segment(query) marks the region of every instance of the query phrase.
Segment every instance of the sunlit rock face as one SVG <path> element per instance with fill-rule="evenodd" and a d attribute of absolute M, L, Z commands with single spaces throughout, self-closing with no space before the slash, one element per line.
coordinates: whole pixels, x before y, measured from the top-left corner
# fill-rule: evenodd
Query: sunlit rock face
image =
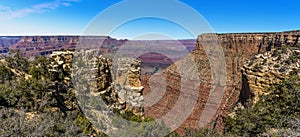
<path fill-rule="evenodd" d="M 116 109 L 122 113 L 127 110 L 131 110 L 134 114 L 139 115 L 144 115 L 142 105 L 143 101 L 143 97 L 142 93 L 143 87 L 140 80 L 140 61 L 135 59 L 126 58 L 122 58 L 117 61 L 117 74 L 113 74 L 112 64 L 112 60 L 101 56 L 95 56 L 95 51 L 83 51 L 79 52 L 72 52 L 68 51 L 54 52 L 50 56 L 53 60 L 50 65 L 50 70 L 55 78 L 61 78 L 65 80 L 65 84 L 70 85 L 73 83 L 72 78 L 76 81 L 78 88 L 80 85 L 80 91 L 76 92 L 91 93 L 96 95 L 100 95 L 106 104 L 111 110 Z M 74 71 L 72 74 L 72 70 Z"/>
<path fill-rule="evenodd" d="M 241 93 L 241 96 L 244 100 L 251 99 L 254 103 L 258 101 L 260 95 L 268 94 L 268 90 L 271 85 L 275 85 L 280 83 L 283 79 L 287 78 L 291 74 L 298 74 L 299 72 L 300 56 L 300 52 L 299 48 L 294 47 L 294 48 L 283 47 L 281 48 L 275 49 L 269 52 L 267 52 L 253 56 L 251 60 L 250 60 L 242 67 L 243 81 L 244 81 L 243 86 L 244 87 Z"/>

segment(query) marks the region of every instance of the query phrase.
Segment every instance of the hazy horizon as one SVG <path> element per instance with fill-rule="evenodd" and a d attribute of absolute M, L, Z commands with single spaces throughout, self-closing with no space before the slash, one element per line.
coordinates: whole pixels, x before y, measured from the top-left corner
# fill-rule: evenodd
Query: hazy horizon
<path fill-rule="evenodd" d="M 119 40 L 131 40 L 136 41 L 143 40 L 147 41 L 148 40 L 194 40 L 198 38 L 180 38 L 176 39 L 165 37 L 155 39 L 151 39 L 151 37 L 147 37 L 146 39 L 137 39 L 123 38 L 119 38 L 108 35 L 107 36 L 101 35 L 84 35 L 78 34 L 80 35 L 74 34 L 37 34 L 19 35 L 4 35 L 0 34 L 0 37 L 15 37 L 32 36 L 50 36 L 63 36 L 78 37 L 76 36 L 83 37 L 108 37 L 113 38 Z M 244 34 L 251 33 L 272 33 L 283 32 L 296 31 L 300 31 L 300 29 L 298 30 L 292 30 L 274 31 L 267 31 L 263 32 L 259 31 L 255 32 L 256 31 L 250 32 L 215 32 L 215 34 L 233 34 L 238 33 L 236 34 L 242 33 L 240 34 L 246 33 Z M 206 33 L 201 33 L 204 34 Z M 200 33 L 199 35 L 201 35 Z"/>

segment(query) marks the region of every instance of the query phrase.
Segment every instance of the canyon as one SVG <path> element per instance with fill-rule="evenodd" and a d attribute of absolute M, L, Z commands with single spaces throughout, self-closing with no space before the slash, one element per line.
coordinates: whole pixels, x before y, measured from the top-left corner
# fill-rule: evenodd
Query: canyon
<path fill-rule="evenodd" d="M 135 114 L 148 116 L 158 119 L 165 117 L 165 123 L 171 123 L 178 120 L 167 114 L 175 107 L 191 109 L 191 113 L 187 115 L 186 119 L 176 129 L 177 133 L 183 134 L 185 128 L 193 128 L 204 127 L 215 128 L 222 132 L 224 119 L 238 102 L 242 103 L 257 96 L 250 96 L 257 93 L 255 87 L 265 87 L 255 83 L 256 76 L 251 76 L 253 68 L 244 65 L 253 57 L 259 62 L 264 61 L 264 52 L 269 52 L 278 47 L 288 46 L 297 49 L 300 45 L 299 37 L 300 31 L 287 31 L 285 32 L 263 33 L 241 33 L 219 34 L 202 34 L 198 36 L 197 40 L 178 40 L 191 52 L 186 57 L 180 60 L 169 60 L 168 56 L 153 52 L 141 55 L 138 60 L 132 59 L 123 59 L 116 61 L 121 67 L 115 73 L 113 67 L 112 60 L 104 56 L 98 56 L 96 58 L 86 58 L 83 62 L 99 62 L 94 65 L 93 73 L 97 75 L 97 81 L 91 81 L 96 93 L 110 96 L 104 96 L 110 109 L 117 108 L 123 112 L 126 110 L 133 110 Z M 55 60 L 52 65 L 54 73 L 59 68 L 69 72 L 73 66 L 71 65 L 73 56 L 80 56 L 70 51 L 58 52 L 63 49 L 65 50 L 76 49 L 78 44 L 83 45 L 88 49 L 89 44 L 100 44 L 99 49 L 100 53 L 109 56 L 113 55 L 130 40 L 118 40 L 107 36 L 103 37 L 92 37 L 93 41 L 82 41 L 79 36 L 34 36 L 12 37 L 1 37 L 0 40 L 1 53 L 7 53 L 9 49 L 19 49 L 23 52 L 25 56 L 31 57 L 37 55 L 47 55 Z M 190 89 L 192 82 L 180 83 L 184 80 L 181 74 L 183 70 L 187 72 L 192 72 L 190 62 L 191 58 L 197 69 L 196 75 L 201 79 L 196 91 L 198 96 L 194 96 L 195 94 L 181 89 Z M 158 101 L 149 106 L 142 107 L 142 103 L 153 90 L 153 85 L 164 88 L 164 93 L 159 94 Z M 218 83 L 213 82 L 215 72 L 213 68 L 219 62 L 214 62 L 216 58 L 221 58 L 225 61 L 221 73 L 225 73 L 225 80 Z M 135 46 L 145 43 L 150 44 L 169 41 L 134 41 Z M 176 104 L 181 95 L 190 99 L 186 104 Z M 71 73 L 65 73 L 65 83 L 68 84 L 72 76 Z M 218 47 L 222 54 L 216 54 L 221 56 L 217 56 L 212 53 L 216 52 L 211 47 Z M 186 112 L 177 110 L 175 115 L 186 115 Z M 265 73 L 269 69 L 262 69 L 260 73 Z M 80 54 L 88 55 L 94 53 L 84 52 Z M 159 73 L 150 69 L 159 69 Z M 119 94 L 117 98 L 113 98 L 115 94 Z M 197 103 L 191 105 L 189 101 Z M 80 77 L 81 71 L 76 74 Z M 191 77 L 192 81 L 197 78 Z M 149 69 L 144 72 L 143 69 Z M 188 65 L 180 65 L 188 63 Z M 296 68 L 300 66 L 293 66 Z M 87 80 L 87 78 L 81 78 Z"/>

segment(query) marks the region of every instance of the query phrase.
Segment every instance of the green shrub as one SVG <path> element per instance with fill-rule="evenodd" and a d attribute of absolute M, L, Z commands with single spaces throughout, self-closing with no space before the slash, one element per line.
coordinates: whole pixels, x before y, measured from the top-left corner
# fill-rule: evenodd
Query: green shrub
<path fill-rule="evenodd" d="M 0 73 L 1 71 L 0 76 L 0 83 L 4 84 L 4 82 L 13 80 L 14 76 L 13 72 L 7 68 L 2 64 L 0 64 Z"/>
<path fill-rule="evenodd" d="M 299 69 L 297 70 L 293 70 L 288 74 L 291 75 L 297 75 L 299 73 Z"/>
<path fill-rule="evenodd" d="M 273 52 L 271 56 L 273 57 L 277 57 L 280 53 L 277 47 Z"/>
<path fill-rule="evenodd" d="M 85 135 L 94 136 L 105 136 L 104 134 L 98 133 L 92 128 L 92 125 L 86 117 L 81 112 L 77 106 L 78 105 L 76 100 L 74 90 L 72 90 L 72 86 L 66 86 L 63 82 L 56 79 L 51 79 L 51 76 L 48 71 L 49 60 L 44 57 L 36 57 L 35 60 L 29 61 L 18 52 L 11 52 L 9 56 L 5 56 L 4 58 L 7 63 L 7 66 L 0 64 L 0 121 L 1 125 L 0 132 L 0 136 L 87 136 Z M 24 119 L 26 115 L 34 115 L 31 120 Z M 10 69 L 13 69 L 22 75 L 16 76 Z M 25 78 L 25 73 L 33 76 Z"/>
<path fill-rule="evenodd" d="M 219 135 L 215 129 L 203 128 L 205 129 L 185 129 L 185 131 L 184 136 L 189 137 L 219 137 L 222 135 Z"/>
<path fill-rule="evenodd" d="M 263 61 L 263 65 L 265 65 L 267 63 L 267 59 L 264 59 Z"/>
<path fill-rule="evenodd" d="M 240 136 L 256 136 L 265 132 L 271 129 L 271 128 L 275 129 L 279 129 L 290 128 L 294 125 L 289 121 L 292 119 L 300 119 L 300 76 L 291 76 L 291 78 L 287 79 L 280 84 L 276 86 L 276 85 L 272 86 L 268 92 L 271 94 L 261 96 L 259 101 L 254 105 L 248 108 L 244 109 L 239 109 L 236 113 L 236 117 L 233 118 L 229 117 L 226 118 L 226 126 L 224 131 L 227 135 Z"/>
<path fill-rule="evenodd" d="M 274 67 L 275 68 L 279 68 L 281 66 L 279 64 L 275 64 Z"/>
<path fill-rule="evenodd" d="M 277 60 L 281 60 L 282 56 L 281 58 L 281 55 L 278 55 Z"/>
<path fill-rule="evenodd" d="M 79 126 L 84 133 L 85 134 L 91 134 L 96 132 L 94 131 L 92 125 L 88 119 L 84 116 L 80 114 L 78 114 L 74 121 L 75 124 Z"/>
<path fill-rule="evenodd" d="M 260 65 L 258 64 L 254 64 L 256 65 L 252 68 L 254 68 L 254 72 L 255 70 L 256 72 L 264 68 Z"/>

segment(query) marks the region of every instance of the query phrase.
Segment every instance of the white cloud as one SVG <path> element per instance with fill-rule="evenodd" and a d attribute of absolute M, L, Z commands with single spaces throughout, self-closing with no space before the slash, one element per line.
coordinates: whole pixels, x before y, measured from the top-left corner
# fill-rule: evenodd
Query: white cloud
<path fill-rule="evenodd" d="M 0 5 L 0 14 L 2 12 L 6 12 L 10 11 L 10 8 L 5 6 Z"/>
<path fill-rule="evenodd" d="M 55 10 L 60 7 L 63 6 L 71 6 L 73 2 L 77 2 L 80 0 L 55 0 L 55 1 L 34 5 L 28 8 L 13 10 L 12 11 L 10 7 L 8 7 L 0 5 L 0 20 L 8 20 L 16 18 L 18 18 L 22 17 L 27 16 L 34 13 L 42 13 L 49 12 Z"/>

